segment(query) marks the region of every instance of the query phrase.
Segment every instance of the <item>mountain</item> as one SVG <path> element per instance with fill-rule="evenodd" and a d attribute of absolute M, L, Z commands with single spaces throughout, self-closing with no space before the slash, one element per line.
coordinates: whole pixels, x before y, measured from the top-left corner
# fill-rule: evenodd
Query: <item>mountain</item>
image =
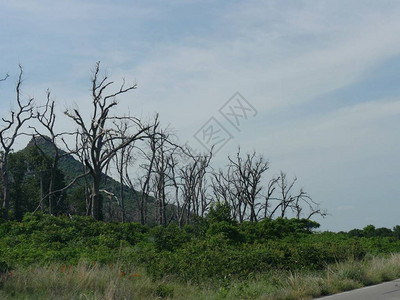
<path fill-rule="evenodd" d="M 117 197 L 110 197 L 108 193 L 103 195 L 103 213 L 106 221 L 120 221 L 122 213 L 118 201 L 120 193 L 120 183 L 111 177 L 103 174 L 103 177 L 101 189 L 105 190 L 110 193 L 112 193 Z M 66 184 L 70 183 L 74 178 L 83 173 L 85 166 L 71 155 L 64 155 L 59 162 L 59 168 L 64 174 Z M 138 200 L 140 196 L 140 192 L 131 190 L 128 186 L 124 185 L 123 187 L 124 193 L 124 201 L 126 213 L 126 221 L 139 221 L 138 206 Z M 32 147 L 39 147 L 44 153 L 50 157 L 54 156 L 52 143 L 50 138 L 37 136 L 32 139 L 22 151 L 26 151 Z M 78 198 L 82 197 L 84 199 L 71 199 L 74 203 L 79 201 L 81 205 L 85 203 L 83 191 L 84 193 L 84 179 L 82 178 L 75 183 L 68 191 L 69 198 Z M 147 205 L 147 219 L 151 221 L 148 223 L 154 223 L 156 207 L 155 199 L 150 196 Z M 66 154 L 63 150 L 59 149 L 61 155 Z"/>

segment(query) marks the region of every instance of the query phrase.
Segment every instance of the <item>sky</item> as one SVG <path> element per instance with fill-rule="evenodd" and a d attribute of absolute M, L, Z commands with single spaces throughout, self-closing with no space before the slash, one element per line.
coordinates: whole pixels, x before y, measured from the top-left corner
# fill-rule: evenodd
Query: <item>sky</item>
<path fill-rule="evenodd" d="M 8 81 L 0 83 L 0 113 L 6 116 L 14 102 L 13 90 L 17 79 L 19 63 L 24 67 L 23 96 L 35 98 L 36 103 L 45 103 L 45 90 L 50 89 L 57 105 L 60 130 L 75 126 L 63 116 L 64 109 L 78 106 L 83 113 L 90 111 L 90 78 L 96 62 L 101 61 L 102 70 L 117 82 L 136 82 L 139 88 L 120 98 L 116 113 L 130 113 L 145 120 L 159 113 L 162 124 L 174 129 L 181 141 L 197 151 L 205 151 L 210 140 L 204 133 L 211 128 L 221 134 L 214 160 L 217 167 L 226 164 L 226 155 L 234 155 L 239 145 L 243 153 L 256 151 L 270 162 L 269 176 L 277 175 L 282 170 L 291 178 L 298 177 L 297 187 L 305 190 L 330 213 L 325 219 L 317 218 L 322 230 L 338 231 L 364 227 L 369 224 L 390 228 L 400 223 L 400 8 L 399 1 L 340 1 L 103 1 L 46 1 L 0 0 L 0 75 L 9 73 Z M 25 142 L 22 138 L 15 147 L 23 147 Z"/>

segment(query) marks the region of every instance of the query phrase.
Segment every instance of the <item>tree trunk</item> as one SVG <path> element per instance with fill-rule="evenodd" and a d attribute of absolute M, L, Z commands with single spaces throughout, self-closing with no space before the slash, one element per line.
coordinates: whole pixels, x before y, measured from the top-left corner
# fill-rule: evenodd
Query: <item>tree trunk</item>
<path fill-rule="evenodd" d="M 99 190 L 100 190 L 100 176 L 93 176 L 92 193 L 91 197 L 92 207 L 91 216 L 96 220 L 103 220 L 102 211 L 102 197 Z"/>

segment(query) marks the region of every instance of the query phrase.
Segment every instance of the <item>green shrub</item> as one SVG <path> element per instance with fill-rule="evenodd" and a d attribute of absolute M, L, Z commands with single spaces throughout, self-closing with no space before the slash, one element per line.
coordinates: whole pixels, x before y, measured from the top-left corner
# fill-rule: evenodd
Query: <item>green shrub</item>
<path fill-rule="evenodd" d="M 230 213 L 231 209 L 229 205 L 230 204 L 219 202 L 212 204 L 206 218 L 209 223 L 212 224 L 212 223 L 225 222 L 232 224 L 237 224 L 236 220 L 233 219 Z"/>
<path fill-rule="evenodd" d="M 159 226 L 153 227 L 149 234 L 154 238 L 154 243 L 157 250 L 160 251 L 164 250 L 171 251 L 181 247 L 185 243 L 189 241 L 190 239 L 189 235 L 184 231 L 180 230 L 178 226 L 174 223 L 170 223 L 167 227 Z"/>
<path fill-rule="evenodd" d="M 161 298 L 172 298 L 174 294 L 174 287 L 166 284 L 160 284 L 156 287 L 155 292 L 155 296 Z"/>
<path fill-rule="evenodd" d="M 220 222 L 211 224 L 207 231 L 207 236 L 209 237 L 217 235 L 222 235 L 224 238 L 233 243 L 238 243 L 243 242 L 245 241 L 245 237 L 239 231 L 238 227 L 233 225 L 230 223 L 226 221 L 222 221 Z"/>

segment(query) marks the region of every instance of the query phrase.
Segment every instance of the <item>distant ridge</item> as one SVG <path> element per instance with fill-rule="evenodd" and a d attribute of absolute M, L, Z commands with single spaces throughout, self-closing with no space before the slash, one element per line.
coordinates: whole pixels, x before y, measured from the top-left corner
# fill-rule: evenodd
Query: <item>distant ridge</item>
<path fill-rule="evenodd" d="M 66 185 L 75 178 L 84 172 L 84 165 L 71 155 L 67 155 L 60 158 L 59 165 L 59 169 L 64 173 Z M 138 221 L 137 210 L 138 192 L 132 192 L 128 187 L 124 185 L 124 191 L 125 205 L 127 213 L 127 221 Z M 48 156 L 53 157 L 54 153 L 53 145 L 50 138 L 46 136 L 34 136 L 28 143 L 26 147 L 20 151 L 23 152 L 32 147 L 38 147 Z M 103 175 L 103 177 L 101 189 L 107 190 L 109 192 L 115 194 L 119 199 L 120 191 L 120 183 L 111 177 Z M 117 200 L 108 198 L 105 196 L 103 199 L 103 214 L 108 212 L 104 210 L 110 209 L 110 204 L 116 212 L 120 209 Z M 154 212 L 154 199 L 151 197 L 148 204 L 150 213 Z M 85 184 L 83 179 L 77 182 L 69 191 L 70 193 L 73 189 Z M 117 219 L 114 220 L 113 216 L 108 216 L 108 221 L 120 221 Z M 58 147 L 60 154 L 65 154 L 66 152 Z M 104 186 L 104 179 L 105 179 L 106 183 Z"/>

